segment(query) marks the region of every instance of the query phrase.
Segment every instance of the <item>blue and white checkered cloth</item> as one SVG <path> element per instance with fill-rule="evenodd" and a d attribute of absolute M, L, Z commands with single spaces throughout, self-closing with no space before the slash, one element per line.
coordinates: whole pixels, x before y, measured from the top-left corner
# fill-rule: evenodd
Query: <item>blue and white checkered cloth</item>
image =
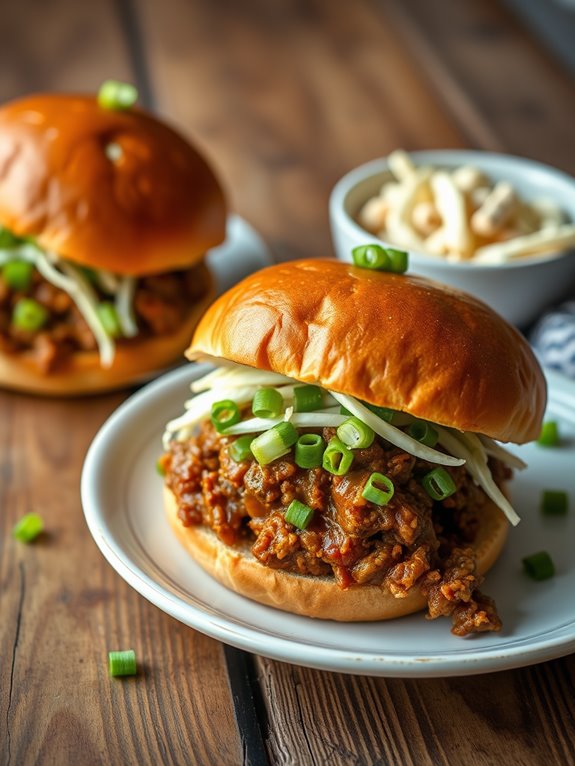
<path fill-rule="evenodd" d="M 555 308 L 539 320 L 531 333 L 530 340 L 544 365 L 557 370 L 575 380 L 575 300 L 570 300 Z"/>

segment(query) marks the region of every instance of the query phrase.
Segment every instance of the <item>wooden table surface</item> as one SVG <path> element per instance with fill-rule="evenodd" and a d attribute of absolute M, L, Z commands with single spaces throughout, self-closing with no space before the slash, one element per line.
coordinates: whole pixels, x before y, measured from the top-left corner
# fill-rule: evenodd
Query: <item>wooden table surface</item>
<path fill-rule="evenodd" d="M 85 453 L 96 431 L 129 392 L 60 402 L 0 391 L 0 763 L 5 764 L 301 764 L 575 764 L 575 656 L 522 669 L 466 678 L 408 680 L 364 678 L 311 670 L 244 654 L 180 624 L 140 597 L 105 562 L 86 528 L 79 499 L 80 472 Z M 102 0 L 91 2 L 21 0 L 3 5 L 0 56 L 0 100 L 43 89 L 93 90 L 108 76 L 136 82 L 144 102 L 192 136 L 213 161 L 228 188 L 232 207 L 256 226 L 279 259 L 331 254 L 326 201 L 334 181 L 353 166 L 399 147 L 410 149 L 472 146 L 523 154 L 575 173 L 575 92 L 567 73 L 497 0 L 275 0 Z M 136 679 L 110 680 L 105 669 L 108 649 L 133 646 L 144 666 Z M 35 545 L 16 544 L 9 535 L 15 520 L 32 509 L 42 514 L 49 532 Z"/>

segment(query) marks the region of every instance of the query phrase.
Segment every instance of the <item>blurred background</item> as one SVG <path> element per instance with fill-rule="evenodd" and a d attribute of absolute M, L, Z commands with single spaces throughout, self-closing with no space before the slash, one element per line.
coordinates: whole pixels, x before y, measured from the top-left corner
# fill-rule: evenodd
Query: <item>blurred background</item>
<path fill-rule="evenodd" d="M 575 173 L 575 103 L 573 83 L 575 68 L 575 0 L 316 0 L 100 0 L 86 3 L 73 0 L 10 0 L 2 4 L 3 42 L 0 51 L 0 99 L 5 100 L 36 90 L 91 91 L 108 77 L 136 82 L 144 104 L 164 115 L 195 141 L 208 154 L 227 187 L 234 209 L 255 224 L 280 258 L 331 253 L 327 216 L 327 197 L 335 180 L 354 166 L 398 148 L 474 147 L 525 155 Z"/>

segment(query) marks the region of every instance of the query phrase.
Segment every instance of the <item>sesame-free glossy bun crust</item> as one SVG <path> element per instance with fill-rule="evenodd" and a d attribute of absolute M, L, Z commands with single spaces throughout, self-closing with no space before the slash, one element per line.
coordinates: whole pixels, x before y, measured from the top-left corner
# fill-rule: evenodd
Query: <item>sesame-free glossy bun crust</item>
<path fill-rule="evenodd" d="M 177 505 L 175 497 L 169 489 L 164 488 L 164 505 L 170 523 L 177 537 L 198 564 L 221 584 L 232 590 L 257 602 L 289 612 L 316 618 L 348 622 L 388 620 L 411 614 L 426 607 L 427 599 L 417 588 L 413 588 L 405 598 L 395 598 L 389 591 L 378 586 L 362 584 L 341 590 L 333 578 L 294 574 L 264 566 L 251 554 L 249 543 L 233 547 L 222 543 L 211 529 L 201 526 L 184 527 L 177 515 Z M 508 523 L 499 509 L 488 501 L 482 512 L 482 522 L 474 545 L 478 574 L 484 574 L 492 566 L 502 551 L 508 533 Z"/>
<path fill-rule="evenodd" d="M 33 353 L 0 353 L 0 387 L 44 396 L 67 397 L 90 394 L 118 389 L 146 380 L 164 371 L 168 367 L 180 362 L 191 335 L 200 317 L 215 295 L 215 283 L 206 266 L 202 264 L 209 287 L 205 295 L 191 306 L 188 315 L 175 333 L 131 340 L 117 343 L 114 361 L 110 368 L 102 368 L 98 351 L 74 353 L 54 371 L 43 374 L 34 361 Z"/>
<path fill-rule="evenodd" d="M 121 274 L 139 275 L 190 267 L 208 250 L 224 240 L 226 214 L 223 193 L 211 169 L 197 151 L 176 132 L 152 116 L 136 108 L 120 111 L 102 110 L 94 96 L 42 94 L 13 101 L 0 108 L 0 224 L 19 235 L 33 236 L 42 247 L 76 263 Z M 110 159 L 114 152 L 121 154 L 117 159 Z"/>
<path fill-rule="evenodd" d="M 337 261 L 317 259 L 293 262 L 270 267 L 250 276 L 220 297 L 210 308 L 199 324 L 187 353 L 188 359 L 226 360 L 282 374 L 379 405 L 406 412 L 423 419 L 462 430 L 482 433 L 499 440 L 522 443 L 538 437 L 546 402 L 546 385 L 542 370 L 523 336 L 485 304 L 466 294 L 419 277 L 378 272 Z"/>

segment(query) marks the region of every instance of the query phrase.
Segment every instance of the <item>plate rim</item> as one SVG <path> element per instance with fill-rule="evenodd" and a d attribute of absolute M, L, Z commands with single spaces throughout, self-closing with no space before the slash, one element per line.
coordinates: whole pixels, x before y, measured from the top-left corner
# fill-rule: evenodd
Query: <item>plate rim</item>
<path fill-rule="evenodd" d="M 462 676 L 513 669 L 565 656 L 575 651 L 575 623 L 557 627 L 549 637 L 526 647 L 490 647 L 487 653 L 470 650 L 467 655 L 445 653 L 437 656 L 418 656 L 412 653 L 395 656 L 357 652 L 310 643 L 300 643 L 284 635 L 263 635 L 260 627 L 248 624 L 237 627 L 229 616 L 218 612 L 210 614 L 196 604 L 188 603 L 167 589 L 139 566 L 121 546 L 110 529 L 100 520 L 101 513 L 97 499 L 97 480 L 105 460 L 105 446 L 120 424 L 129 419 L 146 403 L 159 402 L 169 395 L 169 391 L 190 382 L 214 366 L 205 364 L 190 364 L 164 374 L 144 387 L 124 401 L 101 426 L 86 454 L 81 477 L 81 500 L 87 526 L 97 546 L 112 568 L 137 592 L 157 607 L 182 623 L 226 644 L 275 660 L 326 671 L 371 676 L 412 678 Z M 561 404 L 575 400 L 575 384 L 564 376 L 554 371 L 545 370 L 549 383 L 551 401 L 556 393 Z M 298 658 L 294 658 L 294 647 L 298 648 Z M 239 600 L 245 597 L 233 593 Z M 215 586 L 225 587 L 214 581 Z"/>

